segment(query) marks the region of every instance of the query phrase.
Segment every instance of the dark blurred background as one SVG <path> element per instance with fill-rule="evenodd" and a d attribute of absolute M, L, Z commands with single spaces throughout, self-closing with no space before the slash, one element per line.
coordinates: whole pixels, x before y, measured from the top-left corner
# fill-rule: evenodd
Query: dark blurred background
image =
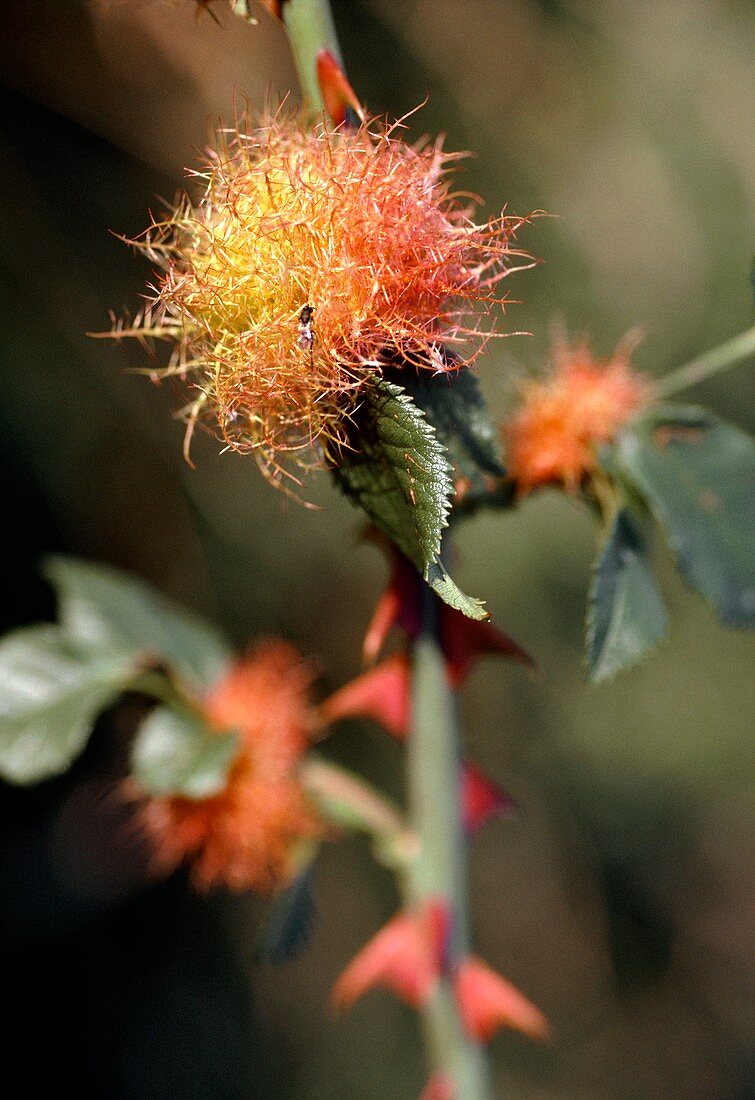
<path fill-rule="evenodd" d="M 171 199 L 214 123 L 243 94 L 258 104 L 295 84 L 282 29 L 263 14 L 256 29 L 228 16 L 222 2 L 198 17 L 190 0 L 6 0 L 0 7 L 0 283 L 0 447 L 5 583 L 0 612 L 3 629 L 52 615 L 52 600 L 35 573 L 39 554 L 54 549 L 123 565 L 216 620 L 237 641 L 281 632 L 319 660 L 325 690 L 357 673 L 360 638 L 386 575 L 376 550 L 358 543 L 359 518 L 323 478 L 310 489 L 320 512 L 293 506 L 263 482 L 252 463 L 198 438 L 193 472 L 182 463 L 179 391 L 154 387 L 126 368 L 145 365 L 140 350 L 91 340 L 85 333 L 109 328 L 109 311 L 137 310 L 150 268 L 112 235 L 139 233 L 162 196 Z M 545 678 L 534 683 L 514 667 L 493 663 L 476 671 L 463 700 L 469 753 L 513 794 L 523 809 L 518 820 L 489 825 L 473 845 L 471 876 L 476 947 L 549 1014 L 557 1037 L 546 1050 L 506 1033 L 492 1044 L 500 1096 L 523 1100 L 745 1100 L 752 1095 L 752 757 L 747 638 L 720 628 L 709 609 L 683 589 L 660 546 L 659 563 L 672 616 L 670 638 L 652 659 L 607 687 L 588 688 L 582 661 L 583 616 L 595 531 L 584 507 L 547 492 L 506 515 L 478 518 L 459 536 L 459 578 L 540 661 Z M 495 343 L 481 370 L 482 385 L 497 415 L 505 415 L 522 377 L 543 362 L 554 317 L 592 336 L 605 355 L 629 327 L 646 329 L 637 364 L 657 375 L 752 324 L 751 239 L 755 170 L 752 6 L 735 0 L 336 0 L 333 6 L 352 83 L 371 109 L 401 116 L 428 96 L 409 133 L 446 132 L 449 149 L 473 149 L 464 184 L 485 196 L 488 211 L 549 211 L 521 239 L 544 263 L 512 279 L 509 326 L 533 334 Z M 388 995 L 374 994 L 337 1022 L 325 1005 L 335 975 L 397 905 L 391 881 L 356 840 L 328 847 L 315 885 L 320 919 L 306 954 L 279 968 L 258 960 L 260 906 L 254 899 L 194 898 L 181 879 L 149 889 L 109 791 L 120 773 L 133 716 L 125 709 L 101 724 L 85 757 L 65 780 L 0 795 L 3 968 L 11 1021 L 4 1058 L 9 1096 L 32 1096 L 49 1072 L 82 1096 L 401 1100 L 418 1095 L 424 1076 L 414 1015 Z M 398 796 L 400 751 L 374 729 L 353 724 L 334 737 L 331 752 Z M 744 427 L 754 427 L 749 376 L 743 367 L 688 394 Z"/>

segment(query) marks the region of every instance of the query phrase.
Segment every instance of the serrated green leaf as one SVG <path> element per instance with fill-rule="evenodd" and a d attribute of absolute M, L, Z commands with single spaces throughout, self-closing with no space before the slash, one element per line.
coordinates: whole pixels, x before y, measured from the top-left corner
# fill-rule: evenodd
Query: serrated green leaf
<path fill-rule="evenodd" d="M 659 405 L 634 422 L 617 441 L 615 451 L 620 473 L 644 498 L 665 531 L 683 574 L 692 586 L 714 605 L 723 623 L 738 626 L 751 625 L 755 619 L 755 442 L 744 432 L 695 407 Z"/>
<path fill-rule="evenodd" d="M 84 644 L 136 655 L 150 654 L 162 660 L 193 686 L 201 688 L 209 686 L 216 681 L 231 658 L 230 650 L 218 632 L 198 617 L 176 606 L 143 581 L 110 567 L 61 557 L 50 557 L 44 563 L 44 574 L 58 591 L 60 622 L 72 636 Z"/>
<path fill-rule="evenodd" d="M 497 432 L 492 422 L 476 376 L 469 368 L 462 368 L 444 373 L 433 373 L 427 370 L 410 373 L 407 367 L 401 371 L 401 381 L 405 389 L 425 415 L 444 447 L 456 475 L 468 480 L 473 491 L 484 491 L 486 487 L 486 475 L 501 478 L 504 474 Z"/>
<path fill-rule="evenodd" d="M 462 591 L 458 587 L 446 571 L 441 561 L 437 561 L 429 565 L 425 573 L 425 578 L 428 584 L 445 603 L 472 619 L 479 620 L 484 620 L 489 617 L 482 601 L 468 596 Z"/>
<path fill-rule="evenodd" d="M 98 715 L 123 691 L 134 670 L 132 661 L 122 654 L 81 650 L 56 626 L 38 626 L 13 632 L 0 642 L 0 775 L 15 784 L 33 784 L 64 772 L 84 747 Z"/>
<path fill-rule="evenodd" d="M 446 525 L 452 490 L 449 467 L 444 450 L 424 416 L 400 386 L 379 380 L 365 395 L 357 424 L 358 436 L 354 443 L 358 450 L 344 452 L 338 474 L 349 492 L 372 518 L 420 570 L 439 557 L 442 531 Z"/>
<path fill-rule="evenodd" d="M 150 713 L 140 727 L 132 748 L 132 769 L 141 787 L 153 796 L 180 795 L 195 799 L 207 798 L 222 790 L 226 783 L 229 767 L 238 750 L 238 735 L 232 732 L 221 732 L 209 728 L 198 715 L 182 712 L 160 705 Z"/>
<path fill-rule="evenodd" d="M 589 600 L 587 627 L 587 656 L 591 680 L 597 683 L 608 679 L 639 661 L 665 635 L 667 620 L 666 611 L 651 570 L 646 548 L 637 524 L 627 508 L 617 513 L 608 536 L 596 562 Z"/>
<path fill-rule="evenodd" d="M 452 492 L 451 471 L 443 447 L 424 415 L 400 386 L 381 379 L 366 393 L 356 420 L 353 450 L 344 450 L 334 473 L 345 492 L 361 506 L 370 518 L 416 566 L 440 597 L 474 618 L 485 618 L 486 614 L 480 603 L 464 596 L 440 565 L 442 531 L 447 525 Z"/>

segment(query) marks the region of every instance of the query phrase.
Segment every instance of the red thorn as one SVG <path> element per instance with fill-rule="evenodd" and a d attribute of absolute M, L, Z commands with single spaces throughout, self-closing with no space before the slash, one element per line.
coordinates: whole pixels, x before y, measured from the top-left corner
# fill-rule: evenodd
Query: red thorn
<path fill-rule="evenodd" d="M 345 718 L 356 717 L 372 718 L 398 740 L 404 740 L 408 734 L 411 718 L 411 666 L 408 656 L 400 653 L 386 658 L 383 662 L 345 685 L 324 702 L 319 709 L 319 717 L 325 725 Z"/>
<path fill-rule="evenodd" d="M 196 0 L 197 6 L 195 14 L 195 18 L 197 18 L 205 11 L 216 24 L 220 25 L 220 21 L 213 11 L 211 10 L 210 5 L 214 0 Z"/>
<path fill-rule="evenodd" d="M 434 898 L 426 902 L 422 914 L 438 969 L 444 972 L 448 970 L 449 949 L 451 944 L 452 922 L 451 912 L 447 902 L 441 898 Z"/>
<path fill-rule="evenodd" d="M 420 1097 L 420 1100 L 454 1100 L 456 1092 L 456 1088 L 452 1080 L 446 1076 L 439 1074 L 435 1074 L 428 1082 Z"/>
<path fill-rule="evenodd" d="M 400 609 L 400 601 L 399 594 L 393 586 L 389 586 L 379 599 L 365 635 L 362 648 L 363 662 L 368 665 L 373 664 L 380 654 L 392 629 L 399 621 Z"/>
<path fill-rule="evenodd" d="M 336 126 L 342 126 L 346 120 L 347 111 L 350 107 L 362 121 L 364 117 L 364 111 L 336 58 L 329 50 L 323 49 L 317 55 L 317 75 L 326 112 Z"/>
<path fill-rule="evenodd" d="M 443 603 L 439 610 L 439 627 L 441 644 L 446 661 L 449 683 L 454 690 L 461 687 L 477 660 L 488 655 L 499 655 L 513 660 L 531 669 L 537 668 L 529 654 L 512 639 L 490 623 L 473 620 Z"/>
<path fill-rule="evenodd" d="M 440 970 L 433 925 L 437 919 L 429 905 L 424 909 L 412 912 L 402 911 L 380 930 L 351 961 L 334 986 L 331 1000 L 336 1009 L 346 1009 L 369 990 L 376 987 L 388 988 L 413 1007 L 417 1008 L 426 1003 L 435 988 Z"/>
<path fill-rule="evenodd" d="M 463 763 L 461 771 L 461 789 L 462 817 L 464 826 L 468 833 L 475 832 L 490 819 L 499 816 L 511 816 L 515 811 L 515 804 L 512 798 L 489 778 L 476 766 L 470 763 Z"/>
<path fill-rule="evenodd" d="M 282 19 L 282 4 L 283 0 L 259 0 L 262 6 L 275 18 Z M 197 0 L 201 6 L 214 1 L 212 0 Z M 252 22 L 255 23 L 259 21 L 253 18 Z"/>
<path fill-rule="evenodd" d="M 410 639 L 414 639 L 420 631 L 419 585 L 421 582 L 413 566 L 401 555 L 389 548 L 388 552 L 391 559 L 391 573 L 387 588 L 378 603 L 366 633 L 363 645 L 363 654 L 365 661 L 370 662 L 378 657 L 392 628 L 398 626 L 405 630 Z"/>
<path fill-rule="evenodd" d="M 535 661 L 518 643 L 487 621 L 474 621 L 436 598 L 440 641 L 445 659 L 449 684 L 453 690 L 459 690 L 477 661 L 484 656 L 496 655 L 511 659 L 532 670 L 537 668 Z M 387 588 L 378 602 L 363 643 L 363 655 L 366 662 L 374 661 L 381 651 L 392 628 L 399 625 L 413 641 L 421 630 L 420 587 L 423 583 L 413 566 L 401 555 L 389 548 L 392 561 L 392 569 Z"/>
<path fill-rule="evenodd" d="M 500 1027 L 505 1026 L 518 1030 L 532 1038 L 542 1040 L 548 1037 L 550 1030 L 548 1022 L 543 1014 L 518 990 L 478 958 L 470 955 L 461 964 L 455 978 L 455 987 L 460 1012 L 467 1031 L 474 1038 L 483 1043 L 488 1042 Z"/>

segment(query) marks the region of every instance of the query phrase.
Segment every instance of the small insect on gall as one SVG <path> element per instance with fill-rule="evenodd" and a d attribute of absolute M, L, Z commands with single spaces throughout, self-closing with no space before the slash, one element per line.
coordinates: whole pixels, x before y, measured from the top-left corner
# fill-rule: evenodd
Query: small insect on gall
<path fill-rule="evenodd" d="M 313 327 L 313 322 L 314 308 L 306 304 L 301 310 L 299 314 L 299 329 L 298 346 L 304 350 L 311 351 L 313 347 L 315 338 Z"/>

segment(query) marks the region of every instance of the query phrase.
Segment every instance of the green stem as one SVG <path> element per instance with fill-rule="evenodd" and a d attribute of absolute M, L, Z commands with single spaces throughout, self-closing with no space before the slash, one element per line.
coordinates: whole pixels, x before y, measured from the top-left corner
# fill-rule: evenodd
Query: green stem
<path fill-rule="evenodd" d="M 755 326 L 741 334 L 705 353 L 657 381 L 654 386 L 655 397 L 666 399 L 719 373 L 724 371 L 755 354 Z"/>
<path fill-rule="evenodd" d="M 329 0 L 282 0 L 282 18 L 288 32 L 297 69 L 304 103 L 307 108 L 317 113 L 323 110 L 323 103 L 317 75 L 317 56 L 324 49 L 329 50 L 341 66 L 343 62 Z M 248 0 L 229 0 L 231 10 L 244 19 L 256 22 L 249 9 Z"/>
<path fill-rule="evenodd" d="M 329 0 L 283 0 L 283 20 L 290 36 L 305 105 L 318 113 L 324 108 L 317 74 L 317 56 L 324 49 L 328 49 L 342 66 L 342 58 L 330 7 Z"/>
<path fill-rule="evenodd" d="M 422 1021 L 431 1070 L 454 1083 L 454 1100 L 491 1100 L 492 1094 L 487 1061 L 483 1048 L 467 1036 L 459 1015 L 451 976 L 463 957 L 469 952 L 469 926 L 466 895 L 465 848 L 461 817 L 460 788 L 459 732 L 456 700 L 448 687 L 443 656 L 438 640 L 436 598 L 422 583 L 422 630 L 414 645 L 413 726 L 408 745 L 409 797 L 412 824 L 418 838 L 419 853 L 408 869 L 408 891 L 414 905 L 440 899 L 449 909 L 451 924 L 448 965 L 430 1002 L 423 1010 Z"/>

